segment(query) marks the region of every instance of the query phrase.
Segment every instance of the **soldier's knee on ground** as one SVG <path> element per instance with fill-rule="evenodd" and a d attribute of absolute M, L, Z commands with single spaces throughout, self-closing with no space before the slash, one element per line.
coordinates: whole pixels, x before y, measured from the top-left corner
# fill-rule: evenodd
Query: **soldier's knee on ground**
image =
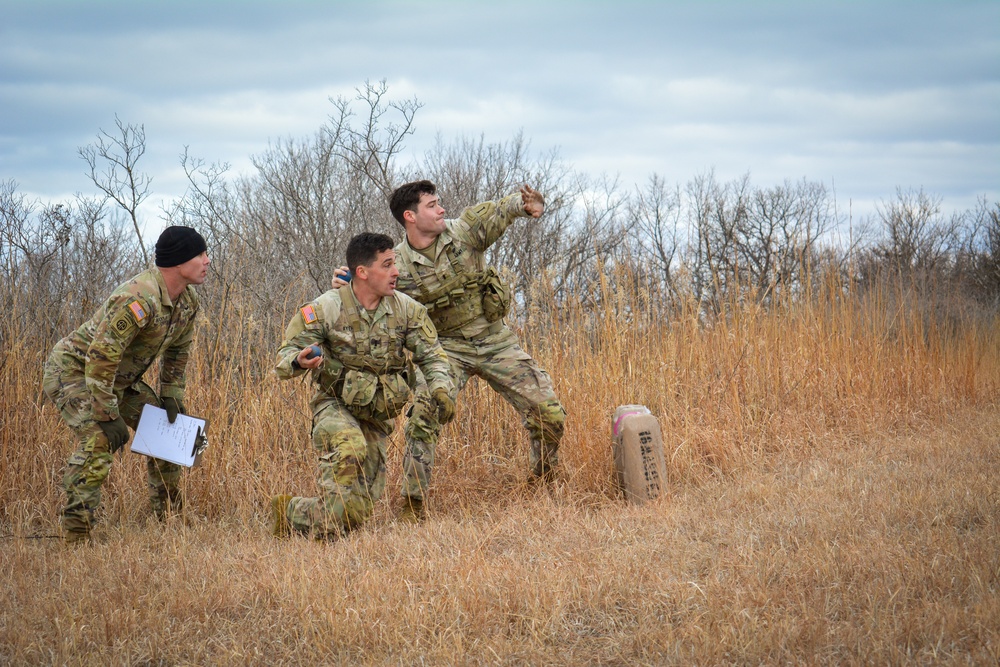
<path fill-rule="evenodd" d="M 338 529 L 350 530 L 363 524 L 370 516 L 373 510 L 373 503 L 361 491 L 358 482 L 363 466 L 356 456 L 352 455 L 342 457 L 339 452 L 330 452 L 320 457 L 320 476 L 319 485 L 321 489 L 322 500 L 320 505 L 323 516 L 321 534 L 329 534 L 335 525 Z"/>
<path fill-rule="evenodd" d="M 371 500 L 367 497 L 354 495 L 345 503 L 344 510 L 344 528 L 349 531 L 357 528 L 367 521 L 372 515 L 374 506 Z"/>

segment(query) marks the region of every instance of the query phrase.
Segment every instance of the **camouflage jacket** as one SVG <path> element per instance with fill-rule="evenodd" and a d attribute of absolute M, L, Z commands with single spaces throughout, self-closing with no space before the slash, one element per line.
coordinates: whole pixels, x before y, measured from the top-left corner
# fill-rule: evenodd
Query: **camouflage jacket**
<path fill-rule="evenodd" d="M 87 322 L 57 343 L 50 358 L 50 363 L 55 363 L 67 370 L 85 374 L 87 386 L 93 398 L 93 415 L 98 422 L 118 418 L 118 398 L 124 389 L 136 383 L 157 358 L 162 356 L 160 375 L 160 395 L 183 398 L 185 387 L 185 373 L 199 300 L 193 286 L 188 286 L 174 304 L 171 300 L 161 272 L 154 267 L 134 277 L 117 288 Z"/>
<path fill-rule="evenodd" d="M 458 263 L 467 274 L 482 272 L 486 267 L 484 252 L 499 239 L 517 217 L 528 217 L 519 191 L 498 201 L 484 202 L 464 209 L 458 219 L 446 220 L 446 228 L 437 239 L 434 248 L 435 257 L 433 261 L 420 252 L 412 248 L 405 237 L 395 248 L 399 273 L 396 289 L 423 303 L 426 293 L 433 292 L 457 275 L 454 263 Z M 460 331 L 441 333 L 441 337 L 459 337 L 470 339 L 480 336 L 490 328 L 490 323 L 482 315 L 460 327 Z M 418 280 L 412 274 L 415 270 Z"/>
<path fill-rule="evenodd" d="M 370 382 L 371 395 L 359 397 L 358 401 L 367 404 L 372 401 L 377 389 L 379 400 L 387 400 L 381 393 L 393 391 L 402 403 L 407 399 L 413 378 L 407 376 L 409 363 L 404 351 L 408 351 L 423 373 L 431 391 L 441 387 L 454 394 L 449 363 L 425 308 L 399 291 L 381 300 L 374 312 L 360 306 L 349 285 L 338 289 L 332 289 L 300 308 L 287 326 L 282 344 L 276 355 L 276 374 L 280 380 L 303 375 L 306 371 L 291 364 L 301 350 L 310 345 L 319 345 L 325 358 L 319 368 L 310 371 L 317 388 L 317 399 L 327 396 L 336 398 L 349 406 L 351 386 L 344 387 L 345 378 L 351 379 L 353 371 L 361 383 Z M 380 404 L 377 417 L 393 416 L 393 410 L 386 411 Z"/>

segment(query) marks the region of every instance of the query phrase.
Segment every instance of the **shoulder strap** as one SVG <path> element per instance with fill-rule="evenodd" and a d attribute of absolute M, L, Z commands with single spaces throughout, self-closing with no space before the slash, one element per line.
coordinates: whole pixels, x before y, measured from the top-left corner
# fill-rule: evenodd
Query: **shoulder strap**
<path fill-rule="evenodd" d="M 349 283 L 340 287 L 338 291 L 341 299 L 343 312 L 353 332 L 356 350 L 357 354 L 361 356 L 368 356 L 369 350 L 369 342 L 368 337 L 363 335 L 360 315 L 357 303 Z"/>
<path fill-rule="evenodd" d="M 419 289 L 421 297 L 424 298 L 429 295 L 429 292 L 424 281 L 417 271 L 411 256 L 411 251 L 406 249 L 400 253 L 404 261 L 407 270 L 411 278 Z"/>

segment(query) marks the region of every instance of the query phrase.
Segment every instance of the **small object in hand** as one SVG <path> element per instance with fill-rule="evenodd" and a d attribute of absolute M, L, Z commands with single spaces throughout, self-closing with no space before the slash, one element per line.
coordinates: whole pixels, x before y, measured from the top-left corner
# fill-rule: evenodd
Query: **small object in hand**
<path fill-rule="evenodd" d="M 350 282 L 352 277 L 350 272 L 349 269 L 346 273 L 346 274 L 338 276 L 339 278 L 345 282 Z"/>
<path fill-rule="evenodd" d="M 322 352 L 321 348 L 317 345 L 311 345 L 308 349 L 310 350 L 310 354 L 305 359 L 311 359 L 320 356 L 322 356 Z"/>

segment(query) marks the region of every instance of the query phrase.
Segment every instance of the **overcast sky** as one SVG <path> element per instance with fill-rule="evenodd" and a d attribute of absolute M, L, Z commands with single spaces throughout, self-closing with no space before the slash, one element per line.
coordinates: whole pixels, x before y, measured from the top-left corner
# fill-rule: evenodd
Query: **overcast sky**
<path fill-rule="evenodd" d="M 115 118 L 146 127 L 147 152 L 139 166 L 154 179 L 145 217 L 155 219 L 163 199 L 182 195 L 185 184 L 178 157 L 184 149 L 207 162 L 227 162 L 240 172 L 275 139 L 311 137 L 333 111 L 330 97 L 351 96 L 366 80 L 387 82 L 391 96 L 421 101 L 409 154 L 422 155 L 439 133 L 446 141 L 483 135 L 487 142 L 508 141 L 519 129 L 539 154 L 553 149 L 578 172 L 619 175 L 626 185 L 643 184 L 653 172 L 681 185 L 712 168 L 721 181 L 747 174 L 760 187 L 805 178 L 834 188 L 840 209 L 862 215 L 903 187 L 941 196 L 946 213 L 973 207 L 979 195 L 1000 202 L 1000 0 L 933 2 L 756 1 L 400 2 L 313 2 L 0 0 L 0 181 L 14 180 L 22 192 L 46 202 L 69 200 L 75 193 L 96 194 L 76 149 L 94 142 L 99 130 L 115 130 Z"/>

